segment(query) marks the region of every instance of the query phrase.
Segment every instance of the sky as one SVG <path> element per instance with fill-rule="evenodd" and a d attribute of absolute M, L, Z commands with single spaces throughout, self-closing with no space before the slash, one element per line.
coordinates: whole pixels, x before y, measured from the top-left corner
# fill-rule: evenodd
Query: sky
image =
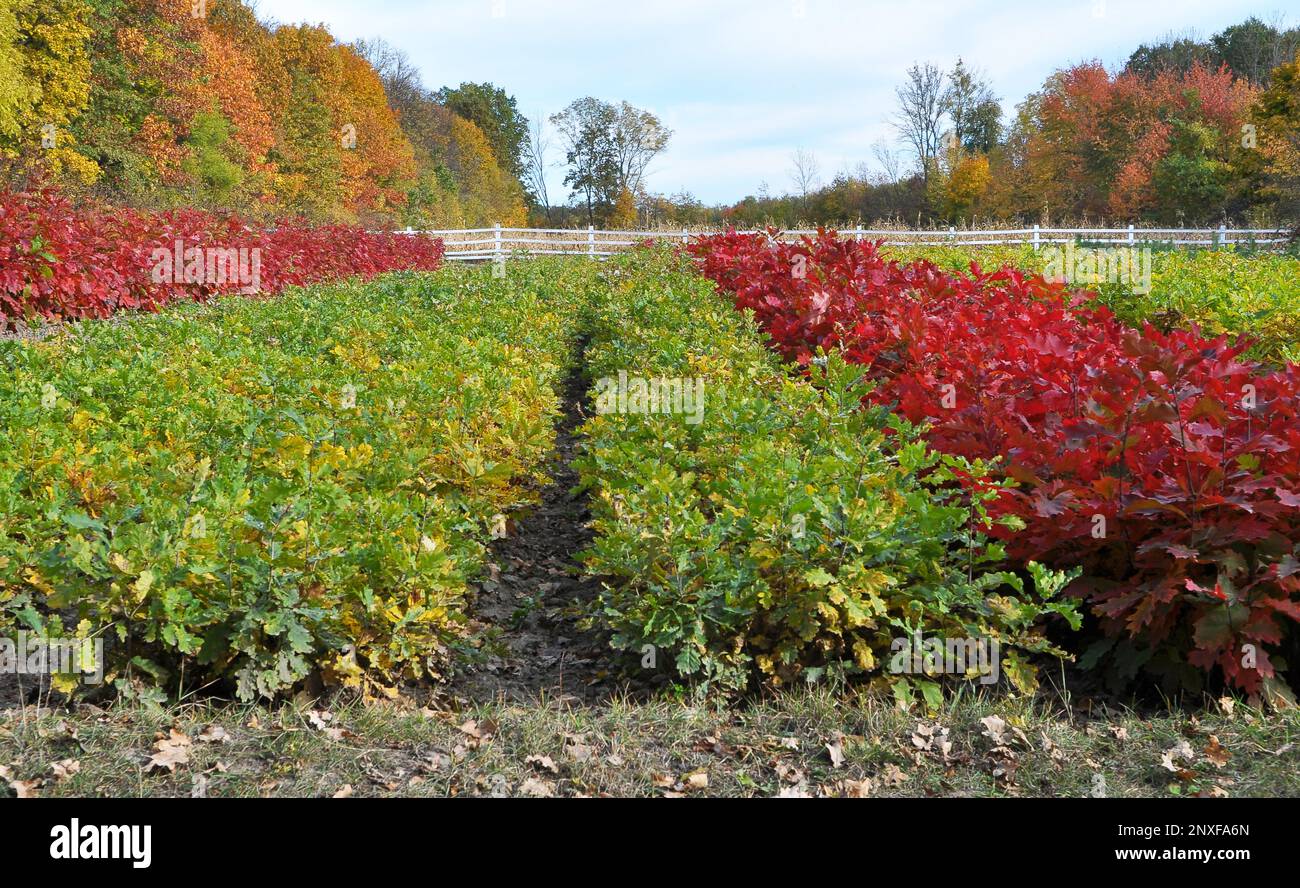
<path fill-rule="evenodd" d="M 409 54 L 429 88 L 488 80 L 516 97 L 520 112 L 531 119 L 552 115 L 580 96 L 627 102 L 655 113 L 673 132 L 670 148 L 651 165 L 646 182 L 651 191 L 673 194 L 686 190 L 708 204 L 733 202 L 765 186 L 774 195 L 792 190 L 791 155 L 798 148 L 814 153 L 824 181 L 864 163 L 875 169 L 871 144 L 883 138 L 902 150 L 891 122 L 896 106 L 894 90 L 914 62 L 932 62 L 947 71 L 958 57 L 987 76 L 1007 116 L 1056 69 L 1095 58 L 1117 69 L 1139 44 L 1190 31 L 1204 38 L 1253 14 L 1267 21 L 1281 16 L 1282 0 L 950 0 L 883 2 L 872 0 L 256 0 L 260 17 L 281 23 L 324 23 L 341 42 L 379 37 Z M 563 149 L 553 136 L 553 193 L 563 194 Z"/>

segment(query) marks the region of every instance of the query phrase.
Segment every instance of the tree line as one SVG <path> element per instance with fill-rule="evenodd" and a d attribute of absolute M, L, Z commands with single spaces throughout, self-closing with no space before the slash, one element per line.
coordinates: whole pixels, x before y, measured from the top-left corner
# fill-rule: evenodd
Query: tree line
<path fill-rule="evenodd" d="M 431 90 L 405 54 L 380 40 L 341 44 L 323 26 L 264 23 L 246 0 L 3 0 L 0 4 L 0 185 L 18 189 L 53 183 L 73 195 L 150 208 L 235 209 L 254 217 L 298 216 L 314 221 L 442 228 L 535 222 L 574 215 L 549 208 L 547 135 L 519 112 L 515 98 L 491 83 L 468 83 Z M 642 193 L 646 165 L 667 143 L 669 132 L 648 112 L 586 98 L 552 117 L 562 137 L 576 209 L 592 222 L 635 221 L 634 194 Z"/>
<path fill-rule="evenodd" d="M 910 225 L 1124 220 L 1188 226 L 1226 221 L 1264 224 L 1296 218 L 1300 204 L 1300 30 L 1250 19 L 1203 40 L 1179 34 L 1137 49 L 1118 73 L 1092 61 L 1056 71 L 1007 118 L 988 78 L 958 58 L 951 67 L 914 64 L 896 91 L 895 139 L 870 145 L 872 161 L 824 180 L 815 153 L 801 148 L 790 154 L 789 189 L 774 195 L 766 186 L 734 204 L 708 206 L 688 193 L 656 194 L 646 185 L 648 167 L 668 146 L 673 133 L 653 114 L 630 104 L 583 96 L 550 117 L 522 115 L 513 96 L 489 82 L 429 89 L 405 53 L 380 40 L 341 44 L 323 26 L 264 23 L 246 0 L 3 0 L 0 4 L 0 184 L 18 188 L 53 181 L 70 192 L 136 206 L 234 208 L 255 217 L 298 216 L 312 220 L 426 228 L 476 227 L 490 224 L 572 226 L 839 224 L 892 220 Z M 553 195 L 547 181 L 560 167 L 567 195 Z"/>
<path fill-rule="evenodd" d="M 871 146 L 874 166 L 863 163 L 824 182 L 815 155 L 802 148 L 791 153 L 786 193 L 774 196 L 764 189 L 730 206 L 706 207 L 691 199 L 646 198 L 645 214 L 675 223 L 739 226 L 892 222 L 910 225 L 1139 222 L 1188 226 L 1226 223 L 1285 224 L 1300 218 L 1300 30 L 1250 19 L 1203 40 L 1175 35 L 1135 50 L 1122 69 L 1113 73 L 1096 61 L 1057 70 L 1006 119 L 989 80 L 959 59 L 947 70 L 933 64 L 914 64 L 896 91 L 895 143 L 884 139 Z"/>

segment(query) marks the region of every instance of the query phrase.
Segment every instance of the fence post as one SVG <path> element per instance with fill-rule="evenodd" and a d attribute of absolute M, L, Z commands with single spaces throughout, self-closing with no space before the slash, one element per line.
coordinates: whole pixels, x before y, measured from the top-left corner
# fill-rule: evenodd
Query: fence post
<path fill-rule="evenodd" d="M 495 241 L 494 248 L 494 263 L 499 264 L 502 260 L 502 238 L 501 225 L 499 222 L 494 224 L 494 237 Z"/>
<path fill-rule="evenodd" d="M 595 249 L 594 226 L 589 224 L 588 229 L 588 253 L 589 257 L 594 258 L 595 254 Z"/>
<path fill-rule="evenodd" d="M 688 241 L 688 229 L 683 227 L 681 236 L 682 238 L 682 243 L 687 245 Z"/>
<path fill-rule="evenodd" d="M 950 226 L 949 231 L 950 241 L 955 243 L 956 239 L 956 231 L 955 226 Z"/>
<path fill-rule="evenodd" d="M 1135 242 L 1135 236 L 1134 225 L 1131 223 L 1128 227 L 1128 244 L 1132 246 Z"/>
<path fill-rule="evenodd" d="M 1225 223 L 1221 225 L 1218 231 L 1218 239 L 1217 248 L 1221 250 L 1226 248 L 1227 242 L 1227 231 Z"/>
<path fill-rule="evenodd" d="M 1033 227 L 1032 243 L 1034 252 L 1038 252 L 1040 248 L 1040 225 L 1036 222 Z"/>

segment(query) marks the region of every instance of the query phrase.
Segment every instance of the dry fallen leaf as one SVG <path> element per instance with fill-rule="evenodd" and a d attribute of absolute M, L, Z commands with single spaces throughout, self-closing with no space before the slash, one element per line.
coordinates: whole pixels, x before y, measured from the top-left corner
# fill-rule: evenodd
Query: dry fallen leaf
<path fill-rule="evenodd" d="M 937 724 L 931 725 L 919 722 L 913 732 L 911 740 L 913 746 L 920 751 L 936 751 L 946 760 L 950 756 L 953 744 L 949 738 L 949 729 Z M 922 760 L 918 755 L 918 764 Z"/>
<path fill-rule="evenodd" d="M 787 783 L 795 784 L 802 783 L 805 779 L 802 770 L 792 764 L 782 761 L 778 761 L 775 766 L 775 771 L 779 779 Z"/>
<path fill-rule="evenodd" d="M 356 734 L 345 728 L 341 728 L 330 725 L 334 717 L 332 713 L 320 710 L 314 710 L 308 713 L 309 724 L 324 734 L 332 741 L 337 742 L 347 739 L 355 738 Z"/>
<path fill-rule="evenodd" d="M 526 758 L 526 764 L 530 765 L 539 770 L 548 771 L 551 773 L 558 773 L 558 767 L 552 759 L 548 756 L 531 755 Z"/>
<path fill-rule="evenodd" d="M 860 781 L 848 780 L 841 781 L 841 793 L 844 797 L 851 798 L 866 798 L 870 796 L 874 790 L 874 784 L 868 777 Z"/>
<path fill-rule="evenodd" d="M 78 773 L 80 769 L 80 763 L 76 760 L 70 758 L 62 760 L 51 765 L 51 769 L 54 775 L 56 783 L 64 780 Z"/>
<path fill-rule="evenodd" d="M 893 763 L 888 763 L 882 770 L 879 776 L 881 782 L 888 786 L 895 786 L 900 785 L 906 780 L 906 776 L 898 766 Z"/>
<path fill-rule="evenodd" d="M 43 781 L 38 780 L 22 781 L 20 780 L 10 781 L 8 785 L 15 791 L 17 799 L 37 798 L 36 791 L 43 785 Z"/>
<path fill-rule="evenodd" d="M 843 766 L 845 760 L 843 748 L 844 738 L 842 734 L 837 733 L 825 746 L 833 768 L 839 768 Z"/>
<path fill-rule="evenodd" d="M 350 784 L 344 784 L 333 794 L 332 798 L 347 798 L 352 796 L 354 792 L 354 787 Z"/>
<path fill-rule="evenodd" d="M 777 795 L 778 798 L 813 798 L 804 785 L 798 785 L 796 786 L 785 786 L 781 787 Z"/>
<path fill-rule="evenodd" d="M 1055 762 L 1059 762 L 1064 761 L 1067 757 L 1065 753 L 1048 735 L 1044 730 L 1040 734 L 1042 751 L 1047 753 L 1050 759 Z"/>
<path fill-rule="evenodd" d="M 154 744 L 155 753 L 151 757 L 145 771 L 157 769 L 174 773 L 177 766 L 189 764 L 189 750 L 191 743 L 190 737 L 172 727 L 167 737 L 161 737 Z"/>
<path fill-rule="evenodd" d="M 1215 735 L 1211 735 L 1207 746 L 1204 751 L 1204 755 L 1208 761 L 1216 767 L 1221 768 L 1226 765 L 1232 754 L 1223 746 Z"/>
<path fill-rule="evenodd" d="M 574 762 L 585 762 L 592 758 L 594 751 L 592 747 L 582 742 L 585 738 L 580 736 L 572 735 L 566 738 L 564 749 L 566 756 Z"/>
<path fill-rule="evenodd" d="M 696 790 L 707 789 L 709 782 L 707 772 L 701 770 L 690 773 L 686 775 L 682 778 L 682 782 L 689 790 Z"/>
<path fill-rule="evenodd" d="M 991 738 L 995 744 L 1000 746 L 1005 744 L 1006 740 L 1005 736 L 1006 724 L 1003 719 L 995 715 L 988 716 L 980 720 L 985 729 L 983 735 Z"/>
<path fill-rule="evenodd" d="M 201 742 L 205 743 L 222 744 L 229 742 L 229 735 L 225 728 L 219 725 L 208 725 L 199 733 L 197 739 Z"/>
<path fill-rule="evenodd" d="M 519 789 L 520 794 L 526 796 L 540 798 L 549 798 L 554 796 L 554 792 L 553 785 L 547 782 L 534 777 L 528 777 L 520 784 Z"/>
<path fill-rule="evenodd" d="M 1184 770 L 1181 766 L 1175 763 L 1175 759 L 1181 759 L 1189 763 L 1194 760 L 1195 754 L 1187 740 L 1180 740 L 1177 744 L 1161 754 L 1161 764 L 1166 770 L 1177 773 Z"/>
<path fill-rule="evenodd" d="M 15 780 L 10 766 L 0 766 L 0 779 L 4 780 L 20 799 L 27 798 L 36 798 L 35 790 L 43 785 L 43 781 L 39 779 L 28 781 Z"/>
<path fill-rule="evenodd" d="M 492 740 L 498 734 L 498 726 L 495 721 L 487 719 L 480 721 L 469 719 L 457 728 L 470 739 L 470 747 L 475 748 Z"/>

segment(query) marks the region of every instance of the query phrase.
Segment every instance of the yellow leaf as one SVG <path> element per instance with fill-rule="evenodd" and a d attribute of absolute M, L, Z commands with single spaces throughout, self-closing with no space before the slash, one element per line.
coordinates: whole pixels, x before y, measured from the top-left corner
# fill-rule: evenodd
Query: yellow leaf
<path fill-rule="evenodd" d="M 150 570 L 144 570 L 132 586 L 132 590 L 134 594 L 137 603 L 142 602 L 148 594 L 154 583 L 155 579 L 155 574 Z"/>

